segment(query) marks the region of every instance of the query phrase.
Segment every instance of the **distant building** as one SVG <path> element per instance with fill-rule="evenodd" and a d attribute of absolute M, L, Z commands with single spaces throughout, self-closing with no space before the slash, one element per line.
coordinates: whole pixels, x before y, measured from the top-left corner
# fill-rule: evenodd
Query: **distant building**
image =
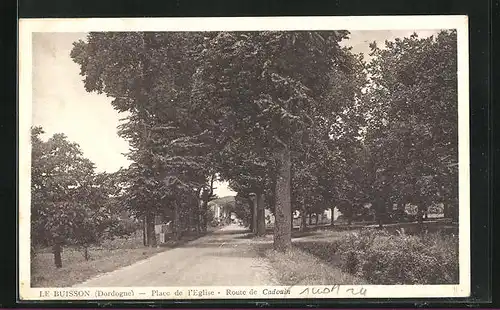
<path fill-rule="evenodd" d="M 216 203 L 210 202 L 209 202 L 208 206 L 209 208 L 209 212 L 211 212 L 213 216 L 214 220 L 223 220 L 229 217 L 229 214 L 227 210 L 221 205 Z"/>
<path fill-rule="evenodd" d="M 320 220 L 323 222 L 327 221 L 331 221 L 331 218 L 332 214 L 331 209 L 327 209 L 323 214 L 320 214 Z M 270 211 L 266 209 L 265 212 L 266 223 L 269 224 L 273 224 L 275 220 L 275 219 L 274 215 Z M 294 225 L 299 225 L 301 217 L 300 211 L 295 211 L 293 215 Z M 334 211 L 334 220 L 338 220 L 337 219 L 342 213 L 335 208 Z"/>
<path fill-rule="evenodd" d="M 342 215 L 342 213 L 336 208 L 334 208 L 333 217 L 334 221 L 338 219 L 338 217 Z M 331 221 L 332 216 L 332 212 L 331 209 L 327 209 L 324 213 L 325 218 Z"/>
<path fill-rule="evenodd" d="M 270 211 L 267 209 L 265 209 L 265 216 L 266 224 L 274 224 L 275 218 L 271 211 Z"/>
<path fill-rule="evenodd" d="M 167 235 L 173 231 L 172 222 L 169 218 L 162 215 L 156 215 L 155 218 L 155 228 L 154 226 L 156 237 L 157 235 L 157 241 L 161 244 L 166 242 L 167 236 Z"/>

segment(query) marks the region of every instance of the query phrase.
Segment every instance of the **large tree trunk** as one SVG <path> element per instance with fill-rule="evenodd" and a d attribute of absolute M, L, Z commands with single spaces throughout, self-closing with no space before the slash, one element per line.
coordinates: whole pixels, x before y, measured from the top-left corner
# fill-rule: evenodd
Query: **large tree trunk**
<path fill-rule="evenodd" d="M 424 231 L 424 217 L 423 202 L 421 199 L 419 202 L 418 200 L 417 212 L 418 230 L 421 233 L 425 232 Z"/>
<path fill-rule="evenodd" d="M 419 224 L 422 225 L 423 223 L 424 211 L 423 202 L 421 201 L 418 202 L 417 211 L 417 219 Z"/>
<path fill-rule="evenodd" d="M 207 231 L 207 203 L 205 202 L 203 202 L 201 212 L 201 229 L 202 233 L 206 233 Z"/>
<path fill-rule="evenodd" d="M 208 201 L 204 200 L 203 199 L 199 205 L 199 216 L 198 225 L 199 229 L 198 229 L 200 233 L 205 233 L 207 230 L 207 209 Z"/>
<path fill-rule="evenodd" d="M 195 199 L 193 201 L 193 219 L 195 230 L 198 235 L 201 234 L 201 200 L 200 202 L 201 188 L 196 191 Z"/>
<path fill-rule="evenodd" d="M 354 210 L 353 211 L 354 206 L 346 201 L 341 201 L 340 203 L 344 211 L 342 211 L 342 213 L 347 220 L 347 224 L 350 226 L 351 225 L 353 220 L 353 216 Z"/>
<path fill-rule="evenodd" d="M 258 193 L 256 198 L 257 200 L 257 235 L 260 236 L 265 236 L 266 234 L 265 212 L 265 204 L 264 197 L 263 193 Z"/>
<path fill-rule="evenodd" d="M 86 245 L 85 245 L 83 250 L 84 252 L 84 258 L 87 262 L 90 258 L 89 251 L 89 247 Z"/>
<path fill-rule="evenodd" d="M 444 218 L 449 218 L 451 217 L 450 213 L 450 209 L 449 204 L 445 202 L 444 204 L 443 202 L 443 214 Z"/>
<path fill-rule="evenodd" d="M 155 217 L 156 219 L 155 213 L 152 213 L 151 218 L 152 218 L 152 222 L 151 227 L 152 225 L 151 234 L 151 247 L 157 247 L 158 244 L 157 241 L 156 233 L 155 228 L 156 224 Z"/>
<path fill-rule="evenodd" d="M 318 213 L 315 213 L 315 225 L 318 226 L 319 222 L 319 217 Z"/>
<path fill-rule="evenodd" d="M 179 240 L 181 236 L 181 229 L 179 204 L 176 202 L 174 202 L 174 208 L 173 227 L 173 233 L 175 240 Z"/>
<path fill-rule="evenodd" d="M 151 247 L 156 247 L 157 245 L 156 235 L 155 230 L 155 214 L 152 212 L 148 212 L 147 217 L 147 231 L 148 245 Z"/>
<path fill-rule="evenodd" d="M 307 229 L 307 210 L 305 204 L 305 198 L 302 199 L 301 217 L 301 222 L 300 231 L 306 231 Z"/>
<path fill-rule="evenodd" d="M 151 217 L 149 212 L 145 215 L 146 235 L 146 240 L 147 246 L 151 246 L 152 241 L 151 238 L 152 233 L 151 232 L 152 228 L 151 221 Z"/>
<path fill-rule="evenodd" d="M 449 204 L 449 212 L 451 219 L 452 217 L 453 222 L 458 222 L 459 218 L 459 204 L 458 199 L 453 199 Z"/>
<path fill-rule="evenodd" d="M 253 204 L 251 201 L 250 201 L 249 200 L 249 205 L 250 209 L 249 213 L 248 226 L 249 230 L 253 233 L 255 229 L 254 224 Z"/>
<path fill-rule="evenodd" d="M 252 226 L 251 224 L 252 229 L 252 233 L 257 234 L 258 228 L 258 203 L 257 201 L 258 197 L 256 196 L 252 198 L 251 197 L 250 201 L 252 209 Z"/>
<path fill-rule="evenodd" d="M 146 215 L 145 215 L 143 216 L 142 217 L 142 226 L 143 244 L 144 246 L 148 246 L 147 231 L 147 226 Z"/>
<path fill-rule="evenodd" d="M 194 217 L 194 224 L 195 230 L 197 234 L 201 234 L 201 228 L 200 219 L 201 219 L 200 215 L 200 211 L 199 202 L 198 203 L 193 211 Z"/>
<path fill-rule="evenodd" d="M 385 212 L 385 203 L 382 201 L 375 201 L 375 206 L 376 220 L 378 224 L 379 228 L 383 228 Z"/>
<path fill-rule="evenodd" d="M 203 208 L 200 211 L 200 230 L 202 234 L 206 233 L 208 228 L 208 211 Z"/>
<path fill-rule="evenodd" d="M 301 222 L 300 231 L 306 231 L 307 229 L 307 214 L 304 212 L 301 216 Z"/>
<path fill-rule="evenodd" d="M 190 221 L 189 216 L 189 212 L 185 212 L 187 211 L 189 205 L 189 201 L 183 201 L 182 203 L 176 202 L 176 205 L 174 205 L 174 210 L 172 227 L 173 226 L 175 225 L 176 212 L 177 213 L 178 231 L 179 239 L 183 236 L 185 232 L 189 232 L 190 231 L 190 227 L 189 223 Z"/>
<path fill-rule="evenodd" d="M 404 204 L 402 202 L 398 202 L 396 205 L 396 221 L 398 222 L 402 222 L 405 215 Z"/>
<path fill-rule="evenodd" d="M 191 197 L 189 201 L 188 223 L 190 233 L 191 232 L 194 231 L 198 230 L 196 228 L 196 202 L 197 200 L 192 197 Z"/>
<path fill-rule="evenodd" d="M 56 242 L 52 247 L 52 251 L 54 255 L 54 263 L 57 268 L 61 268 L 62 266 L 62 260 L 61 256 L 62 248 L 61 244 L 58 242 Z"/>
<path fill-rule="evenodd" d="M 274 239 L 274 247 L 276 251 L 284 252 L 291 249 L 291 224 L 292 220 L 291 215 L 291 191 L 290 187 L 291 179 L 291 156 L 289 147 L 285 147 L 279 151 L 279 163 L 276 184 L 276 201 Z"/>
<path fill-rule="evenodd" d="M 213 196 L 214 188 L 215 175 L 212 175 L 210 181 L 210 185 L 207 192 L 207 188 L 203 189 L 202 188 L 202 193 L 201 214 L 201 231 L 205 233 L 207 232 L 208 224 L 208 203 L 212 197 Z"/>
<path fill-rule="evenodd" d="M 336 225 L 334 223 L 335 219 L 334 216 L 335 212 L 334 214 L 335 207 L 331 207 L 331 220 L 330 225 L 332 226 Z"/>

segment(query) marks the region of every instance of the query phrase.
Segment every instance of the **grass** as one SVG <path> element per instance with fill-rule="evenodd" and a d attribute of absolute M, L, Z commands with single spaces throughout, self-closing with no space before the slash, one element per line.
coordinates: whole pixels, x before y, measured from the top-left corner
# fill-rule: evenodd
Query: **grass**
<path fill-rule="evenodd" d="M 306 232 L 311 232 L 318 231 L 322 233 L 329 231 L 339 232 L 344 231 L 354 231 L 365 228 L 369 228 L 378 229 L 378 224 L 373 221 L 353 221 L 349 226 L 346 220 L 337 220 L 332 227 L 330 222 L 308 225 Z M 423 228 L 429 232 L 446 231 L 450 233 L 458 233 L 458 226 L 453 224 L 451 219 L 445 218 L 440 215 L 429 214 L 429 218 L 423 222 Z M 393 233 L 402 228 L 405 228 L 406 233 L 413 234 L 419 232 L 420 228 L 420 224 L 417 222 L 398 222 L 394 223 L 386 223 L 383 225 L 385 230 L 391 231 Z M 298 224 L 293 226 L 293 237 L 295 237 L 303 232 L 300 232 L 300 225 Z M 266 225 L 266 232 L 272 234 L 274 230 L 274 224 L 272 223 Z"/>
<path fill-rule="evenodd" d="M 402 268 L 415 279 L 406 280 L 406 274 L 402 275 L 391 271 L 382 282 L 374 278 L 376 274 L 388 271 L 388 266 L 382 267 L 392 252 L 397 253 L 404 261 L 409 254 L 410 249 L 400 250 L 396 250 L 406 241 L 397 236 L 396 230 L 403 228 L 410 233 L 416 233 L 417 223 L 406 223 L 397 225 L 391 225 L 380 231 L 377 227 L 361 229 L 342 229 L 327 227 L 320 228 L 303 232 L 293 231 L 292 236 L 293 249 L 287 253 L 280 253 L 272 250 L 271 242 L 258 245 L 260 254 L 268 259 L 275 272 L 277 280 L 283 285 L 314 285 L 349 284 L 353 285 L 370 283 L 375 284 L 389 284 L 404 280 L 405 284 L 418 284 L 431 282 L 454 283 L 455 276 L 458 272 L 455 264 L 457 245 L 452 242 L 455 227 L 451 227 L 446 223 L 432 223 L 424 224 L 425 230 L 429 231 L 423 235 L 407 236 L 414 241 L 423 240 L 427 252 L 434 253 L 441 263 L 435 266 L 423 269 L 414 265 L 413 260 L 404 263 Z M 378 243 L 390 248 L 388 236 L 397 243 L 393 244 L 395 250 L 385 249 L 378 253 L 381 257 L 375 257 L 371 260 L 376 268 L 363 273 L 351 273 L 345 268 L 349 258 L 345 250 L 359 251 L 357 244 L 348 244 L 347 240 L 355 234 L 363 231 L 368 236 L 375 236 L 386 233 L 387 237 L 377 236 Z M 419 251 L 411 254 L 417 257 L 417 263 L 421 256 L 425 258 L 425 253 Z M 433 274 L 437 275 L 439 270 L 439 276 L 435 279 L 431 279 Z M 272 236 L 266 235 L 268 241 L 272 240 Z M 361 238 L 356 237 L 352 240 L 357 240 Z M 424 263 L 422 267 L 428 267 Z M 391 262 L 390 266 L 396 264 Z"/>
<path fill-rule="evenodd" d="M 73 249 L 65 249 L 62 255 L 63 259 L 63 268 L 56 268 L 54 265 L 52 253 L 40 253 L 34 258 L 31 279 L 31 287 L 67 287 L 82 282 L 99 274 L 109 272 L 127 266 L 165 250 L 165 248 L 137 248 L 135 249 L 122 249 L 108 250 L 90 249 L 91 257 L 87 262 L 81 253 Z"/>
<path fill-rule="evenodd" d="M 285 253 L 278 252 L 268 247 L 261 247 L 258 252 L 268 260 L 271 266 L 274 270 L 275 276 L 281 285 L 308 285 L 357 284 L 365 284 L 366 281 L 344 272 L 337 266 L 327 263 L 315 256 L 302 250 L 298 247 L 294 246 L 291 250 Z"/>
<path fill-rule="evenodd" d="M 293 231 L 292 235 L 293 241 L 293 247 L 289 252 L 283 253 L 275 251 L 272 247 L 272 235 L 267 235 L 264 239 L 269 242 L 256 244 L 257 251 L 263 257 L 267 259 L 273 269 L 278 282 L 282 285 L 321 285 L 342 284 L 346 285 L 367 284 L 365 280 L 342 271 L 341 272 L 339 256 L 335 254 L 336 246 L 336 241 L 344 236 L 348 232 L 338 231 L 334 231 L 327 229 L 319 229 L 314 231 L 310 230 L 302 232 L 298 231 Z"/>
<path fill-rule="evenodd" d="M 148 258 L 156 254 L 181 245 L 185 243 L 201 237 L 202 235 L 189 234 L 177 241 L 170 240 L 156 248 L 144 247 L 141 233 L 137 234 L 127 239 L 123 239 L 107 240 L 99 246 L 89 248 L 90 259 L 86 261 L 82 251 L 78 249 L 69 247 L 63 248 L 62 257 L 63 268 L 56 268 L 54 264 L 54 257 L 49 248 L 40 249 L 32 260 L 31 277 L 31 287 L 67 287 L 82 282 L 100 274 L 110 272 Z M 215 230 L 211 228 L 207 232 Z"/>
<path fill-rule="evenodd" d="M 254 246 L 260 255 L 268 259 L 275 272 L 277 278 L 282 285 L 307 285 L 356 284 L 377 283 L 369 274 L 356 276 L 342 269 L 342 256 L 347 251 L 338 249 L 341 244 L 348 249 L 355 250 L 356 246 L 347 244 L 346 237 L 352 235 L 353 231 L 327 227 L 319 228 L 302 232 L 293 230 L 293 249 L 287 253 L 279 253 L 272 249 L 272 235 L 254 238 L 252 234 L 243 235 L 241 238 L 253 239 Z M 106 241 L 99 247 L 89 248 L 90 260 L 85 260 L 82 251 L 72 248 L 64 248 L 62 255 L 63 263 L 63 268 L 55 268 L 53 260 L 53 255 L 48 248 L 37 252 L 37 256 L 33 260 L 31 286 L 36 287 L 67 287 L 84 281 L 97 275 L 115 270 L 127 266 L 170 248 L 176 247 L 200 237 L 201 235 L 188 234 L 178 241 L 169 240 L 158 248 L 147 248 L 142 245 L 142 236 L 138 234 L 128 239 L 119 239 Z M 456 245 L 450 242 L 448 237 L 442 237 L 437 234 L 426 234 L 425 243 L 431 252 L 437 253 L 446 248 L 439 259 L 440 263 L 428 271 L 435 273 L 440 266 L 448 262 L 452 262 L 456 259 L 455 251 Z M 376 252 L 382 256 L 373 260 L 380 261 L 386 258 L 388 253 L 386 248 Z M 369 235 L 377 231 L 376 227 L 366 230 Z M 394 236 L 396 250 L 402 245 Z M 408 230 L 415 225 L 405 223 L 405 229 Z M 430 230 L 437 230 L 438 225 L 429 225 Z M 452 276 L 459 271 L 445 272 Z M 397 227 L 392 227 L 384 231 L 391 232 Z M 455 265 L 451 265 L 445 269 L 453 269 Z M 407 263 L 405 269 L 414 263 Z M 209 228 L 209 233 L 217 228 Z M 454 284 L 454 279 L 446 281 Z M 379 243 L 387 247 L 386 242 Z M 446 224 L 440 228 L 447 228 Z M 357 236 L 354 241 L 359 240 Z"/>
<path fill-rule="evenodd" d="M 371 283 L 384 285 L 397 284 L 413 285 L 418 284 L 458 284 L 458 238 L 446 231 L 416 234 L 412 235 L 402 234 L 394 234 L 386 230 L 375 231 L 371 230 L 362 230 L 344 237 L 338 243 L 337 252 L 340 256 L 341 270 L 352 273 L 367 280 Z"/>

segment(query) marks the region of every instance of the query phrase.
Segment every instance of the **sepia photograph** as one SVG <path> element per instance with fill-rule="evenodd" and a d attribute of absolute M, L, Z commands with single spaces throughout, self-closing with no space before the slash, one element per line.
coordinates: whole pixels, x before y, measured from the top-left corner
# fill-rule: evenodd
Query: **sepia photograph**
<path fill-rule="evenodd" d="M 26 300 L 117 299 L 177 299 L 467 297 L 470 291 L 468 68 L 467 17 L 461 16 L 382 17 L 86 19 L 20 20 L 19 149 L 19 298 Z"/>

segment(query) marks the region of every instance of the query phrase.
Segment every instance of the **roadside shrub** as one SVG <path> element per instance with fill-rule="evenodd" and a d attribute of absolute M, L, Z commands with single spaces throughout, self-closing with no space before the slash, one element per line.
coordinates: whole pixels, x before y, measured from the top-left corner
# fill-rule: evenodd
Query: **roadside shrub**
<path fill-rule="evenodd" d="M 368 229 L 349 233 L 339 240 L 338 244 L 337 253 L 341 259 L 341 268 L 345 271 L 360 276 L 359 269 L 360 265 L 362 262 L 363 258 L 368 250 L 372 245 L 376 237 L 387 237 L 388 233 L 384 231 Z"/>
<path fill-rule="evenodd" d="M 403 235 L 390 235 L 385 232 L 366 231 L 358 234 L 353 233 L 341 239 L 338 253 L 341 258 L 341 269 L 362 278 L 373 284 L 433 284 L 458 283 L 458 239 L 454 236 L 446 236 L 438 233 L 426 234 L 417 236 Z"/>
<path fill-rule="evenodd" d="M 127 238 L 134 234 L 137 230 L 141 228 L 139 222 L 129 219 L 117 219 L 109 228 L 108 235 L 107 233 L 107 238 L 111 239 L 118 238 Z"/>

